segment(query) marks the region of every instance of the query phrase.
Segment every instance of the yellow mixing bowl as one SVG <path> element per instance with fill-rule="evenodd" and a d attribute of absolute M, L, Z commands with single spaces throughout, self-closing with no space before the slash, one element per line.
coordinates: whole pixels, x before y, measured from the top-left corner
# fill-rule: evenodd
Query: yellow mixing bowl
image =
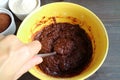
<path fill-rule="evenodd" d="M 76 4 L 65 2 L 57 2 L 55 3 L 51 3 L 43 6 L 35 11 L 25 18 L 25 19 L 22 23 L 18 31 L 17 36 L 22 42 L 27 43 L 31 42 L 32 41 L 32 37 L 35 32 L 39 30 L 40 30 L 47 25 L 52 24 L 50 23 L 67 22 L 73 24 L 79 24 L 89 35 L 92 41 L 93 49 L 93 53 L 92 60 L 88 67 L 82 72 L 78 75 L 68 78 L 57 78 L 49 76 L 45 74 L 41 71 L 34 67 L 30 70 L 29 71 L 31 74 L 38 78 L 42 80 L 82 80 L 87 78 L 100 68 L 100 67 L 104 61 L 106 57 L 108 50 L 108 45 L 109 41 L 108 40 L 108 36 L 105 28 L 103 24 L 99 18 L 92 12 L 84 7 L 81 6 Z"/>

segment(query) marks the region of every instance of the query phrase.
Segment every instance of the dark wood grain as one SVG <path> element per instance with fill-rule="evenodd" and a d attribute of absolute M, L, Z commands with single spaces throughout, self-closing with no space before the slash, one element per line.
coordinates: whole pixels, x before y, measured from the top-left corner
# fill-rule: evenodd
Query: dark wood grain
<path fill-rule="evenodd" d="M 88 80 L 120 80 L 120 57 L 119 59 L 120 55 L 120 0 L 63 0 L 66 1 L 76 3 L 86 7 L 94 12 L 103 22 L 107 30 L 109 38 L 109 50 L 108 55 L 104 63 L 101 67 L 97 72 L 87 79 Z M 39 80 L 31 75 L 31 74 L 27 73 L 23 75 L 19 80 Z M 61 1 L 59 0 L 42 0 L 42 5 L 52 2 L 57 1 Z"/>

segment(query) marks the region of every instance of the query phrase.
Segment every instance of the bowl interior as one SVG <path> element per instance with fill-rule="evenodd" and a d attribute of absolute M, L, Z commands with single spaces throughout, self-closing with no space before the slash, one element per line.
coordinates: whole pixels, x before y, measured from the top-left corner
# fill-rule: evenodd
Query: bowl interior
<path fill-rule="evenodd" d="M 56 2 L 58 3 L 53 3 L 45 5 L 35 11 L 28 16 L 27 17 L 22 23 L 18 31 L 17 35 L 20 40 L 25 43 L 28 43 L 32 41 L 32 37 L 35 32 L 39 30 L 40 30 L 47 25 L 48 25 L 55 22 L 67 22 L 73 24 L 79 24 L 89 35 L 92 41 L 93 49 L 93 55 L 92 60 L 89 66 L 80 74 L 73 77 L 67 78 L 63 78 L 66 80 L 78 80 L 84 79 L 88 77 L 94 73 L 102 64 L 107 54 L 108 48 L 108 38 L 107 33 L 104 26 L 98 17 L 93 13 L 89 10 L 79 5 L 71 3 L 63 2 Z M 53 79 L 54 80 L 60 79 L 62 78 L 57 78 L 57 79 L 53 77 L 47 75 L 40 71 L 35 67 L 33 67 L 29 72 L 35 76 L 40 79 L 45 80 Z"/>

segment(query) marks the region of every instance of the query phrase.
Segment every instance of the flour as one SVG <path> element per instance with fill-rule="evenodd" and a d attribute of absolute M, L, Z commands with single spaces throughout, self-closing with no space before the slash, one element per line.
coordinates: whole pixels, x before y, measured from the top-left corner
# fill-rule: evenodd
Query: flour
<path fill-rule="evenodd" d="M 37 4 L 37 0 L 14 0 L 13 7 L 14 12 L 16 13 L 25 14 L 29 13 L 34 10 Z"/>

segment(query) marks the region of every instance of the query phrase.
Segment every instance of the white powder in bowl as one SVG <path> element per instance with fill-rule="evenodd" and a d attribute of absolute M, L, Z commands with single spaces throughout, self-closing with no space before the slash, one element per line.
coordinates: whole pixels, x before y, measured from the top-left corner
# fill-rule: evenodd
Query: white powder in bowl
<path fill-rule="evenodd" d="M 25 14 L 29 13 L 33 10 L 34 10 L 37 5 L 37 0 L 14 0 L 13 7 L 13 11 L 16 13 Z"/>

